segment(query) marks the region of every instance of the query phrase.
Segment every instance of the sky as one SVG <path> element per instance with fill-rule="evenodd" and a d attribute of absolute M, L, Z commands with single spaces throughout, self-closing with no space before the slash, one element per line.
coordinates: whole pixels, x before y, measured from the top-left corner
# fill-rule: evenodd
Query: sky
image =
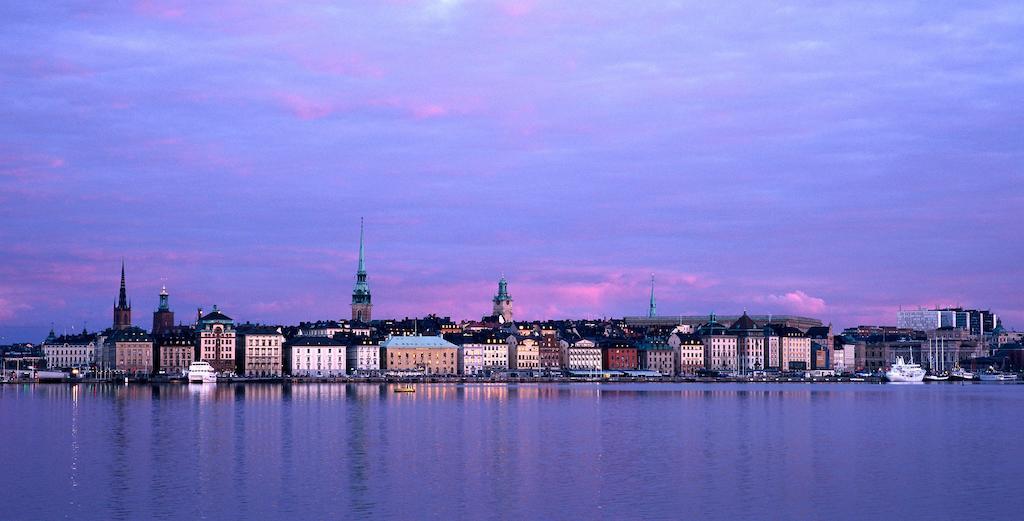
<path fill-rule="evenodd" d="M 1024 328 L 1024 239 L 1024 4 L 1017 2 L 779 2 L 441 1 L 6 2 L 0 8 L 0 342 L 40 341 L 52 323 L 58 332 L 109 327 L 123 257 L 136 325 L 149 326 L 163 284 L 181 321 L 215 304 L 236 320 L 272 323 L 347 318 L 356 265 L 360 217 L 365 217 L 367 265 L 376 318 L 437 314 L 472 320 L 488 313 L 499 276 L 506 275 L 518 319 L 577 318 L 646 314 L 651 273 L 655 276 L 659 314 L 790 313 L 816 317 L 834 325 L 893 324 L 899 307 L 959 305 L 994 309 L 1009 327 Z"/>

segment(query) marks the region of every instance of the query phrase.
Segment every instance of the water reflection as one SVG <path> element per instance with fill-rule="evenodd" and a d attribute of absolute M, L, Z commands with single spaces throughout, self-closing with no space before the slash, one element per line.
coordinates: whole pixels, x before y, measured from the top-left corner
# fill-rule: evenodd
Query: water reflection
<path fill-rule="evenodd" d="M 1024 435 L 1024 420 L 1010 412 L 1024 405 L 1024 386 L 940 386 L 609 384 L 535 385 L 415 385 L 415 393 L 397 393 L 392 385 L 356 384 L 111 386 L 87 385 L 0 386 L 0 446 L 24 449 L 5 453 L 5 464 L 20 471 L 0 473 L 0 489 L 18 498 L 0 518 L 53 518 L 77 511 L 101 519 L 236 518 L 559 518 L 814 518 L 827 506 L 829 519 L 862 512 L 862 497 L 894 507 L 893 514 L 941 517 L 968 503 L 980 518 L 1007 518 L 1024 505 L 1018 496 L 978 505 L 976 497 L 992 488 L 987 483 L 1011 483 L 1020 476 L 1013 459 L 989 456 L 1012 446 Z"/>

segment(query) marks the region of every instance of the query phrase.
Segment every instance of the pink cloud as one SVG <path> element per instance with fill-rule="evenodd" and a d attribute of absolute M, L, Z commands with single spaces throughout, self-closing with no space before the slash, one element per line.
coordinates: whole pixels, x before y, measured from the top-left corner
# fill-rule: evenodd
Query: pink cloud
<path fill-rule="evenodd" d="M 134 3 L 134 11 L 138 14 L 143 16 L 167 20 L 181 18 L 185 13 L 185 8 L 181 3 L 172 1 L 141 0 Z"/>
<path fill-rule="evenodd" d="M 530 14 L 536 6 L 536 2 L 532 0 L 515 0 L 502 2 L 499 6 L 499 9 L 504 15 L 515 18 L 521 17 Z"/>
<path fill-rule="evenodd" d="M 333 113 L 337 109 L 333 103 L 326 101 L 313 99 L 297 93 L 283 92 L 274 95 L 284 107 L 291 111 L 293 115 L 303 120 L 311 120 L 323 118 Z"/>
<path fill-rule="evenodd" d="M 756 302 L 779 307 L 784 310 L 797 313 L 814 314 L 819 314 L 825 311 L 826 307 L 826 303 L 823 299 L 811 296 L 800 290 L 796 290 L 780 295 L 771 294 L 765 297 L 760 297 L 753 299 Z"/>

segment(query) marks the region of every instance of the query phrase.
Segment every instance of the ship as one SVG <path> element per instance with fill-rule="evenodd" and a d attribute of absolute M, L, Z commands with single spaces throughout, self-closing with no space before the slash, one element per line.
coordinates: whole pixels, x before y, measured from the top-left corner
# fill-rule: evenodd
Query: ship
<path fill-rule="evenodd" d="M 896 361 L 885 374 L 886 379 L 890 382 L 899 383 L 917 383 L 923 381 L 926 371 L 918 364 L 913 363 L 912 357 L 908 363 L 904 361 L 903 357 L 897 357 Z"/>
<path fill-rule="evenodd" d="M 215 371 L 209 363 L 205 361 L 195 361 L 190 364 L 187 374 L 189 383 L 216 383 L 217 379 Z"/>
<path fill-rule="evenodd" d="M 998 371 L 991 367 L 988 370 L 983 372 L 978 375 L 979 380 L 985 382 L 1000 382 L 1015 381 L 1018 379 L 1018 375 L 1014 373 L 1006 373 Z"/>

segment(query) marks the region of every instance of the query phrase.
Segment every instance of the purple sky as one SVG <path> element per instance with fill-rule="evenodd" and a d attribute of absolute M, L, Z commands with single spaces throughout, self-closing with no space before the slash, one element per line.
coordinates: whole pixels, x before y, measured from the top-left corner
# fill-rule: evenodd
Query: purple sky
<path fill-rule="evenodd" d="M 121 255 L 126 258 L 136 323 L 148 326 L 164 281 L 180 319 L 215 303 L 236 319 L 280 323 L 346 316 L 355 271 L 359 216 L 367 219 L 367 262 L 377 318 L 436 313 L 471 319 L 489 313 L 497 277 L 505 271 L 521 319 L 614 316 L 646 312 L 648 275 L 657 273 L 659 313 L 800 313 L 842 326 L 894 322 L 898 306 L 958 304 L 993 308 L 1010 328 L 1023 322 L 1024 5 L 1019 2 L 886 2 L 870 3 L 470 1 L 250 2 L 202 2 L 137 2 L 133 7 L 8 1 L 0 11 L 0 338 L 38 341 L 53 321 L 58 329 L 109 326 Z"/>

